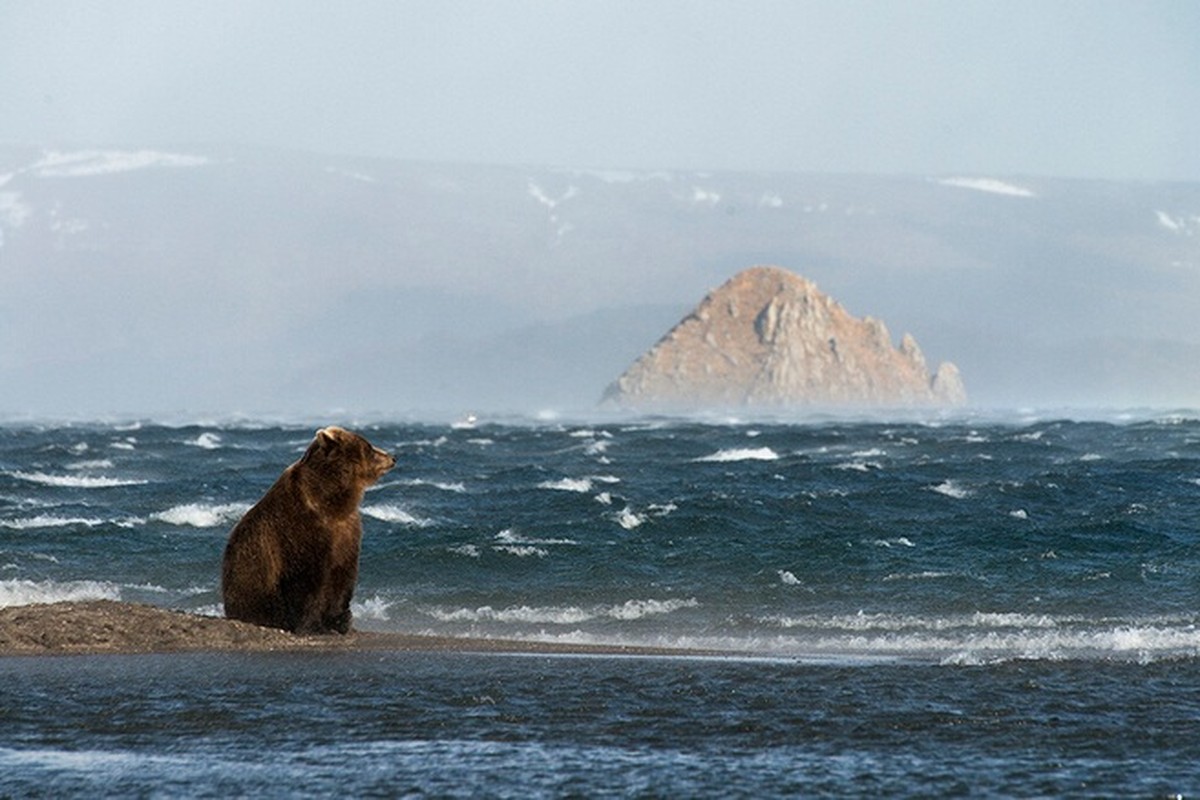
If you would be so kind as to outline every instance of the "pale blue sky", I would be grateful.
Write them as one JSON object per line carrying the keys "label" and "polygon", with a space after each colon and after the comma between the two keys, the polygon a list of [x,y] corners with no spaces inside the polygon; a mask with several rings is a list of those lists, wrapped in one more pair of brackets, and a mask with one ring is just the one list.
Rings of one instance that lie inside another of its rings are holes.
{"label": "pale blue sky", "polygon": [[1200,181],[1200,2],[1059,2],[1055,0],[866,2],[714,2],[547,2],[239,2],[0,0],[0,142],[53,146],[176,146],[194,144],[261,144],[327,152],[428,160],[608,167],[938,174],[957,173]]}

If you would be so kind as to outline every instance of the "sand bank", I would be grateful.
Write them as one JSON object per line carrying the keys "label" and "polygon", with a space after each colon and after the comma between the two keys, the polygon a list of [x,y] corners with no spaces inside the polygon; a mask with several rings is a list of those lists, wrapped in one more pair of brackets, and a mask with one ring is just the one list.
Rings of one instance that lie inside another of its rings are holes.
{"label": "sand bank", "polygon": [[120,654],[219,651],[263,652],[276,651],[430,651],[618,655],[717,655],[697,651],[639,647],[550,643],[494,639],[414,635],[397,633],[353,632],[347,635],[302,636],[247,623],[138,604],[101,600],[97,601],[29,605],[0,608],[0,656],[92,654]]}

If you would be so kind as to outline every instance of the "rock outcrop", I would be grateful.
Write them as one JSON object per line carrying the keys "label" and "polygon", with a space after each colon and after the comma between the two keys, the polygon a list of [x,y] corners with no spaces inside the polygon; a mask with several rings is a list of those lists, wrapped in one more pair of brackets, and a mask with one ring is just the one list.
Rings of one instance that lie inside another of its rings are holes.
{"label": "rock outcrop", "polygon": [[605,390],[604,403],[646,410],[684,410],[743,407],[888,407],[961,405],[967,396],[956,366],[943,362],[932,376],[916,341],[907,333],[896,348],[884,323],[873,318],[856,319],[808,280],[778,267],[756,267],[743,271],[718,288]]}

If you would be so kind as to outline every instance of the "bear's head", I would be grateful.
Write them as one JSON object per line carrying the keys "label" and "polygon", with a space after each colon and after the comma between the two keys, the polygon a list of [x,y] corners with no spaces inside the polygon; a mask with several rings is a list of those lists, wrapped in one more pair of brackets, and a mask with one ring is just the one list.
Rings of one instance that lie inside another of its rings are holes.
{"label": "bear's head", "polygon": [[327,427],[318,431],[301,461],[306,467],[342,484],[364,488],[374,483],[384,474],[395,466],[396,460],[392,455],[374,446],[362,436],[338,427]]}

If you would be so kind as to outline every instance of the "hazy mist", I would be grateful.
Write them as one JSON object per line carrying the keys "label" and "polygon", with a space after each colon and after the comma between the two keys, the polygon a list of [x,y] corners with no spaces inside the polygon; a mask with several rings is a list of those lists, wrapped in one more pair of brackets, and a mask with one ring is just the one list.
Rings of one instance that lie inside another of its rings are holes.
{"label": "hazy mist", "polygon": [[984,405],[1200,405],[1200,206],[1200,5],[1189,2],[570,2],[364,2],[346,6],[301,2],[0,2],[0,414],[381,412],[588,408],[609,381],[708,291],[745,266],[773,262],[814,279],[854,314],[884,318],[895,336],[911,330],[930,358],[958,362],[974,401]]}

